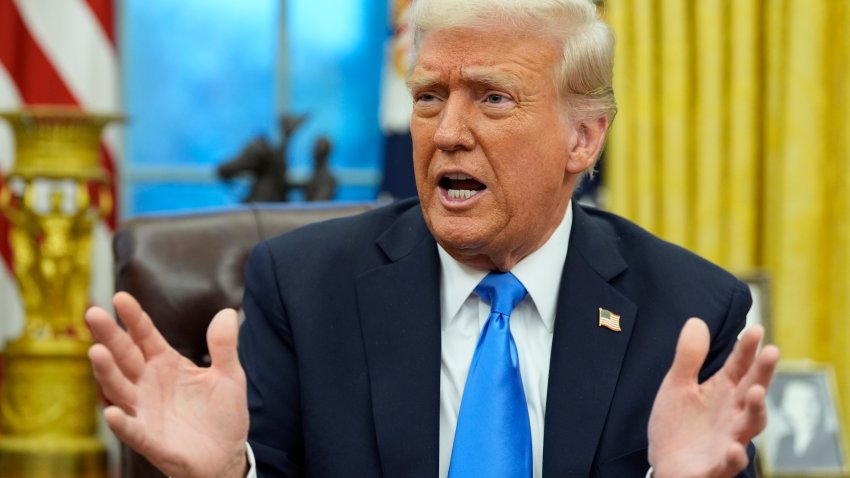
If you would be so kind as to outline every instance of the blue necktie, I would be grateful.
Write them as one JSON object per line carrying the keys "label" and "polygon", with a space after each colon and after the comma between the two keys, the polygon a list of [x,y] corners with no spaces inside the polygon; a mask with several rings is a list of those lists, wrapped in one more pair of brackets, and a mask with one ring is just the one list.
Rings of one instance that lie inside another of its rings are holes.
{"label": "blue necktie", "polygon": [[474,290],[480,297],[491,304],[491,312],[481,332],[470,367],[461,403],[448,478],[532,478],[532,455],[530,425],[526,399],[521,379],[517,349],[510,331],[509,318],[514,308],[526,296],[526,289],[512,273],[493,273],[485,277]]}

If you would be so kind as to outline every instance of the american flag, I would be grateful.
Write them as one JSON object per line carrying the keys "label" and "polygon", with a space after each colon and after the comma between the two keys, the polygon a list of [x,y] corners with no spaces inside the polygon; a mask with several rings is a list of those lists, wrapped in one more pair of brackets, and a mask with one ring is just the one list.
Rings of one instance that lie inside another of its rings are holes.
{"label": "american flag", "polygon": [[414,36],[410,23],[412,14],[413,0],[389,0],[390,21],[393,28],[393,35],[388,40],[385,47],[379,115],[381,128],[385,136],[384,159],[384,176],[381,191],[397,198],[402,198],[416,195],[413,167],[411,139],[409,125],[413,104],[405,82],[412,59]]}
{"label": "american flag", "polygon": [[[29,105],[71,105],[95,113],[120,113],[119,72],[116,44],[114,0],[0,0],[0,111],[14,110]],[[13,260],[8,241],[8,224],[0,215],[0,304],[0,345],[22,333],[23,308],[12,270]],[[92,247],[92,279],[89,302],[101,305],[109,304],[112,288],[111,232],[116,225],[117,211],[113,210],[110,217],[95,228]],[[118,127],[113,125],[106,130],[101,143],[101,163],[110,174],[114,199],[119,197],[115,190],[121,143]],[[0,184],[14,162],[14,143],[11,130],[5,122],[0,121]]]}
{"label": "american flag", "polygon": [[599,308],[599,321],[598,325],[601,327],[605,327],[611,330],[618,332],[622,331],[620,324],[620,320],[621,316],[614,313],[606,309]]}

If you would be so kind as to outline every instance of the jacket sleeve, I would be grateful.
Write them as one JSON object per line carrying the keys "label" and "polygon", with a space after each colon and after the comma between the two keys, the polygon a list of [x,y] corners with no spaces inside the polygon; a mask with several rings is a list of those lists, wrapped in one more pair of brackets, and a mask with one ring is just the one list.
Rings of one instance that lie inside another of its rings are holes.
{"label": "jacket sleeve", "polygon": [[239,344],[239,356],[247,377],[247,389],[250,418],[249,441],[256,459],[258,478],[299,477],[304,476],[304,448],[301,430],[299,380],[292,333],[283,304],[276,275],[276,265],[269,246],[262,242],[252,252],[245,269],[245,289],[243,307],[246,318],[240,329]]}
{"label": "jacket sleeve", "polygon": [[[736,281],[733,290],[726,316],[717,332],[713,334],[709,354],[700,374],[700,383],[720,370],[728,357],[731,353],[739,335],[745,326],[747,313],[752,305],[752,298],[748,286],[740,281]],[[747,468],[739,474],[736,478],[755,478],[759,476],[756,471],[756,450],[754,444],[750,443],[747,449],[749,460]]]}

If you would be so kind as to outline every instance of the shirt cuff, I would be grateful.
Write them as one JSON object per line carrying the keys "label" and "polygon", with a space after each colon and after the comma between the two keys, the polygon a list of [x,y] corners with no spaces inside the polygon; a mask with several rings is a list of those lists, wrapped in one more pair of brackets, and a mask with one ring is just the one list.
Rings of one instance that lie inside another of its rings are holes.
{"label": "shirt cuff", "polygon": [[[246,478],[257,478],[256,467],[256,463],[254,455],[251,447],[249,443],[246,443],[246,449],[248,462],[249,466],[249,470],[247,474],[246,473]],[[652,478],[649,476],[648,474],[648,478]],[[651,474],[651,468],[650,471]]]}

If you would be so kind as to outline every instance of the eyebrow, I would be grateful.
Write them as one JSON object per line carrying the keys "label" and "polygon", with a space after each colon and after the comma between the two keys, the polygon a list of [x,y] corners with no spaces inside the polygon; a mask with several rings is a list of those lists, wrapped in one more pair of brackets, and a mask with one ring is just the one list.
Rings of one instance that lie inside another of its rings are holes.
{"label": "eyebrow", "polygon": [[439,75],[428,73],[413,73],[405,81],[407,87],[411,92],[430,88],[439,84]]}
{"label": "eyebrow", "polygon": [[493,87],[500,89],[513,90],[517,90],[522,83],[520,78],[514,74],[489,68],[473,67],[463,69],[463,75],[466,80],[475,83]]}
{"label": "eyebrow", "polygon": [[[523,82],[517,75],[510,73],[489,68],[477,67],[469,67],[462,70],[463,79],[468,82],[506,90],[517,90]],[[406,85],[410,91],[416,91],[424,89],[429,89],[440,84],[440,74],[429,72],[412,73],[406,80]]]}

